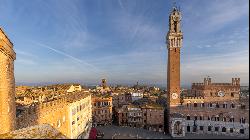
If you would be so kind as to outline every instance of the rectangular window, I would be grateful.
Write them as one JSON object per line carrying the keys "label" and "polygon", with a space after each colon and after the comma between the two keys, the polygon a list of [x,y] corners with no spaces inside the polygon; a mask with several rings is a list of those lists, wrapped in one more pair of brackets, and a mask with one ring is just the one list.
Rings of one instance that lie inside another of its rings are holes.
{"label": "rectangular window", "polygon": [[244,129],[240,129],[240,133],[243,134],[244,134]]}
{"label": "rectangular window", "polygon": [[219,131],[219,127],[215,127],[215,131]]}
{"label": "rectangular window", "polygon": [[230,128],[230,133],[233,133],[233,128]]}
{"label": "rectangular window", "polygon": [[187,132],[190,132],[190,126],[187,126]]}
{"label": "rectangular window", "polygon": [[234,97],[234,93],[231,93],[231,97]]}
{"label": "rectangular window", "polygon": [[208,131],[211,131],[212,127],[210,126],[208,126]]}
{"label": "rectangular window", "polygon": [[203,131],[203,126],[200,126],[200,130]]}

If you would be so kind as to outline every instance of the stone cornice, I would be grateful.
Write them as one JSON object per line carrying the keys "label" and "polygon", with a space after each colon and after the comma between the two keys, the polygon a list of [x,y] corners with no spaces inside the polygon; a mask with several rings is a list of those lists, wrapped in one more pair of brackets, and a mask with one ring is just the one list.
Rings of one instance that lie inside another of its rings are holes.
{"label": "stone cornice", "polygon": [[14,60],[16,59],[16,52],[15,54],[14,50],[9,47],[5,47],[1,45],[0,46],[0,51],[1,51],[8,56]]}
{"label": "stone cornice", "polygon": [[[10,46],[13,46],[13,44],[5,33],[1,27],[0,26],[0,30],[5,37],[6,37],[10,44]],[[9,45],[8,42],[7,44]]]}

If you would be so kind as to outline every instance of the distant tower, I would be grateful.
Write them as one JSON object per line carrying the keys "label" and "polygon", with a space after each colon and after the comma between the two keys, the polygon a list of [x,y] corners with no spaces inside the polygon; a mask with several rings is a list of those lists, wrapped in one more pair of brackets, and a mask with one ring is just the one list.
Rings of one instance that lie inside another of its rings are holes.
{"label": "distant tower", "polygon": [[12,43],[5,34],[3,30],[0,27],[0,123],[1,125],[0,130],[0,134],[8,132],[15,130],[16,126],[16,115],[15,94],[15,88],[14,69],[14,60],[16,59],[16,55],[13,49],[13,45]]}
{"label": "distant tower", "polygon": [[104,90],[107,86],[107,82],[106,79],[102,79],[102,86]]}

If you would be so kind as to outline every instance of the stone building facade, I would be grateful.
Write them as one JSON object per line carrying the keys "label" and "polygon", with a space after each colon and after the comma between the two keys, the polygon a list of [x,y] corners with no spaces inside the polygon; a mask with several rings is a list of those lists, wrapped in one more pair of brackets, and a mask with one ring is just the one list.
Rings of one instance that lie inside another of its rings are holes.
{"label": "stone building facade", "polygon": [[15,130],[16,126],[16,121],[15,123],[16,118],[16,114],[15,95],[15,88],[14,67],[14,60],[16,59],[16,55],[13,48],[13,43],[12,43],[4,32],[2,28],[0,28],[0,116],[1,126],[5,126],[4,127],[0,127],[0,134],[3,133],[9,132]]}
{"label": "stone building facade", "polygon": [[191,91],[194,96],[190,97],[184,97],[183,100],[182,105],[174,109],[175,111],[182,112],[181,114],[183,115],[186,121],[186,126],[185,133],[208,133],[229,135],[236,136],[249,136],[249,100],[242,100],[240,97],[240,78],[232,78],[232,83],[212,83],[210,78],[204,78],[204,83],[193,83]]}
{"label": "stone building facade", "polygon": [[164,125],[164,109],[162,106],[154,104],[140,105],[136,105],[131,104],[127,105],[123,105],[122,107],[118,108],[116,114],[117,112],[118,121],[118,125],[121,126],[126,126],[142,128],[152,131],[157,131],[162,132],[164,128],[163,123]]}
{"label": "stone building facade", "polygon": [[142,108],[141,110],[140,106],[130,105],[128,105],[127,110],[128,114],[127,112],[128,125],[131,127],[143,127],[143,117]]}
{"label": "stone building facade", "polygon": [[131,93],[125,92],[121,93],[115,94],[112,96],[112,99],[113,107],[118,108],[116,107],[120,107],[127,104],[128,104],[132,102],[132,98]]}
{"label": "stone building facade", "polygon": [[145,105],[141,107],[143,115],[143,124],[144,128],[149,130],[161,132],[164,130],[164,108],[162,106],[154,104],[155,105],[150,104],[146,104],[148,105]]}
{"label": "stone building facade", "polygon": [[35,104],[29,106],[23,107],[23,111],[17,116],[17,125],[18,129],[24,128],[36,125],[45,124],[49,124],[63,134],[69,138],[88,138],[89,131],[92,125],[92,113],[91,98],[91,94],[84,94],[81,92],[75,93],[73,94],[69,93],[61,96],[58,98],[51,101]]}
{"label": "stone building facade", "polygon": [[111,124],[112,122],[112,97],[110,96],[93,96],[92,101],[92,105],[93,123],[94,125],[98,125]]}

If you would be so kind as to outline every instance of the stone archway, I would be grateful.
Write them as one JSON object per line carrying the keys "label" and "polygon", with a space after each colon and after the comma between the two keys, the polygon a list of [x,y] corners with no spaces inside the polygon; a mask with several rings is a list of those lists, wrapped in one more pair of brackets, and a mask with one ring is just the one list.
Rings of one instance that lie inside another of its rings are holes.
{"label": "stone archway", "polygon": [[178,122],[175,122],[174,127],[174,134],[178,135],[182,135],[182,126],[180,121],[176,121]]}

